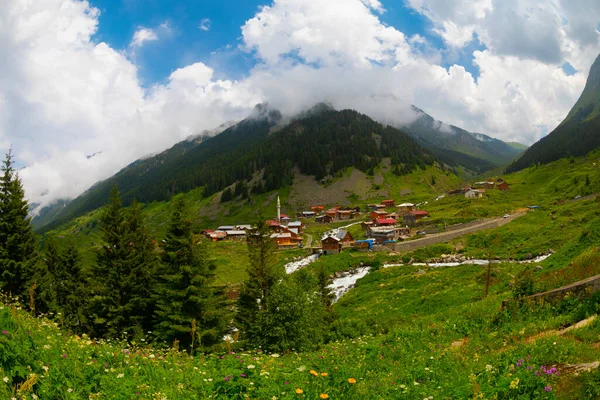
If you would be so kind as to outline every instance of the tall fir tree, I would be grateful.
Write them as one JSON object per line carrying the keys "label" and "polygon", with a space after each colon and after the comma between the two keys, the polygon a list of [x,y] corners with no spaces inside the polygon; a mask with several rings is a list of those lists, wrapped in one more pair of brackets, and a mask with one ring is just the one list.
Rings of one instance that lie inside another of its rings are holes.
{"label": "tall fir tree", "polygon": [[209,260],[206,246],[201,243],[196,246],[190,222],[185,215],[185,206],[182,196],[177,196],[173,201],[173,211],[165,243],[161,267],[163,272],[156,290],[156,320],[155,333],[158,338],[169,343],[178,342],[182,348],[192,351],[196,348],[201,347],[206,348],[219,340],[224,329],[224,322],[217,310],[217,301],[212,285],[215,267]]}
{"label": "tall fir tree", "polygon": [[260,314],[267,312],[272,289],[281,278],[282,274],[276,267],[275,244],[271,237],[270,229],[261,214],[257,221],[256,228],[250,232],[247,238],[247,244],[249,256],[249,264],[247,269],[248,277],[240,290],[238,302],[238,312],[236,318],[237,323],[240,329],[242,338],[252,341],[256,336],[260,335],[261,330],[258,325],[261,318]]}
{"label": "tall fir tree", "polygon": [[28,215],[29,208],[21,181],[17,173],[14,169],[12,153],[10,149],[6,156],[1,169],[3,173],[0,179],[0,286],[4,291],[14,295],[26,295],[28,289],[26,281],[33,276],[37,256],[36,249],[36,239],[31,224],[31,220]]}
{"label": "tall fir tree", "polygon": [[110,200],[103,211],[100,221],[101,232],[105,243],[98,255],[94,273],[95,286],[93,290],[92,304],[94,335],[109,336],[123,335],[126,331],[128,337],[136,337],[151,326],[153,306],[151,292],[156,263],[156,257],[153,251],[153,245],[145,229],[140,207],[135,203],[127,212],[122,206],[122,202],[117,188],[113,187]]}

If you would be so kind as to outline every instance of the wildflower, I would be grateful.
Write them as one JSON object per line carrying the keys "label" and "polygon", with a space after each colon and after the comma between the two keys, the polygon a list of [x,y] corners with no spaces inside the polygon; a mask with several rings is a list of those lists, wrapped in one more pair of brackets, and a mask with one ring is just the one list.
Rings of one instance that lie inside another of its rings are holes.
{"label": "wildflower", "polygon": [[552,386],[550,385],[547,386],[543,389],[547,392],[553,391],[552,390]]}
{"label": "wildflower", "polygon": [[277,358],[281,356],[278,354],[271,354],[271,357]]}
{"label": "wildflower", "polygon": [[349,378],[348,381],[349,384],[354,384],[356,383],[356,379],[354,378]]}
{"label": "wildflower", "polygon": [[519,382],[520,382],[519,378],[516,378],[512,381],[511,382],[509,388],[512,389],[518,389]]}
{"label": "wildflower", "polygon": [[302,394],[303,392],[303,390],[299,388],[296,389],[296,394]]}
{"label": "wildflower", "polygon": [[328,376],[328,373],[327,372],[323,372],[322,371],[321,376],[326,377]]}
{"label": "wildflower", "polygon": [[7,331],[6,330],[2,330],[2,334],[5,335],[7,335]]}
{"label": "wildflower", "polygon": [[243,373],[239,375],[243,378],[247,377],[246,376],[246,374],[243,374]]}
{"label": "wildflower", "polygon": [[322,399],[328,399],[329,397],[327,394],[323,393],[318,396]]}
{"label": "wildflower", "polygon": [[251,364],[246,367],[249,369],[254,369],[255,367],[256,366]]}
{"label": "wildflower", "polygon": [[493,370],[493,366],[488,364],[487,366],[486,364],[486,371],[490,372],[491,371]]}
{"label": "wildflower", "polygon": [[124,377],[124,375],[125,374],[121,373],[117,375],[118,380],[119,379]]}
{"label": "wildflower", "polygon": [[7,382],[8,384],[9,378],[5,376],[3,379],[3,380],[6,384]]}
{"label": "wildflower", "polygon": [[68,388],[67,391],[69,393],[70,393],[74,390],[72,388]]}
{"label": "wildflower", "polygon": [[524,361],[524,359],[519,359],[516,365],[518,367],[522,366],[522,365]]}
{"label": "wildflower", "polygon": [[318,376],[319,375],[316,371],[312,370],[310,370],[310,374],[314,376]]}
{"label": "wildflower", "polygon": [[64,358],[68,357],[67,356],[67,355],[63,353],[61,356]]}

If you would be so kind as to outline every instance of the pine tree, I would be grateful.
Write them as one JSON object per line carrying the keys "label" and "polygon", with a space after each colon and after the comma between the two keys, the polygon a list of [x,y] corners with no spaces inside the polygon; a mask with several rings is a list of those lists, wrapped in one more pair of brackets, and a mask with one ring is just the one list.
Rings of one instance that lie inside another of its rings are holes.
{"label": "pine tree", "polygon": [[247,244],[249,255],[248,278],[244,283],[239,293],[237,321],[243,337],[251,340],[260,334],[259,322],[261,318],[260,314],[267,311],[272,289],[281,277],[281,273],[276,269],[275,260],[275,244],[271,238],[269,228],[261,214],[256,224],[257,228],[250,232],[247,238]]}
{"label": "pine tree", "polygon": [[81,263],[81,257],[77,248],[73,242],[69,242],[66,248],[61,255],[62,267],[57,275],[60,295],[58,299],[58,306],[62,313],[62,317],[63,325],[69,329],[81,332],[86,324],[84,306],[87,302],[87,278],[83,273]]}
{"label": "pine tree", "polygon": [[198,347],[207,347],[218,341],[223,330],[222,324],[223,320],[219,317],[213,287],[215,265],[209,261],[207,249],[203,244],[195,245],[190,221],[185,218],[185,205],[182,197],[178,196],[173,201],[173,212],[165,243],[164,251],[161,268],[163,273],[160,278],[156,291],[156,319],[155,333],[157,337],[170,343],[177,341],[182,347],[191,351]]}
{"label": "pine tree", "polygon": [[31,220],[28,216],[29,208],[21,181],[13,166],[13,153],[9,150],[3,163],[2,170],[3,174],[0,180],[0,287],[5,291],[13,295],[24,295],[27,291],[27,280],[33,276],[36,259],[36,241],[31,224]]}
{"label": "pine tree", "polygon": [[92,293],[92,304],[94,335],[101,336],[120,334],[125,323],[127,317],[124,313],[123,306],[127,301],[127,288],[124,284],[129,273],[128,259],[129,255],[128,230],[118,189],[115,185],[111,191],[111,196],[100,217],[100,227],[102,238],[105,243],[97,255],[97,263],[93,269],[93,276],[95,283]]}

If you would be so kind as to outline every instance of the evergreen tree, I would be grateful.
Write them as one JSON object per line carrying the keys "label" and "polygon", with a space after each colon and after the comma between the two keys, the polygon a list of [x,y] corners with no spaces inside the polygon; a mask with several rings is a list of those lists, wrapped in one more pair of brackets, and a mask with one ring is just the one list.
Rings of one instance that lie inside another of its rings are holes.
{"label": "evergreen tree", "polygon": [[28,214],[29,208],[21,181],[13,167],[13,158],[12,153],[9,149],[1,169],[3,174],[0,178],[0,287],[5,291],[13,295],[25,295],[27,291],[27,280],[33,276],[36,259],[36,241]]}
{"label": "evergreen tree", "polygon": [[276,269],[275,260],[275,244],[270,235],[269,227],[260,215],[256,224],[257,228],[250,232],[247,237],[247,244],[249,255],[248,278],[244,283],[239,293],[237,321],[240,328],[242,337],[252,340],[260,336],[260,314],[267,311],[272,289],[280,278],[282,273]]}
{"label": "evergreen tree", "polygon": [[155,284],[155,277],[158,270],[158,260],[154,250],[154,242],[149,236],[145,227],[140,205],[135,200],[127,213],[127,221],[130,240],[129,245],[130,250],[129,259],[131,267],[128,288],[130,291],[129,300],[125,306],[125,311],[130,318],[128,329],[134,331],[141,328],[144,332],[152,329],[154,321],[155,301],[153,297],[153,288]]}
{"label": "evergreen tree", "polygon": [[81,257],[77,248],[73,242],[69,242],[61,257],[62,263],[62,267],[57,275],[58,279],[58,285],[60,294],[58,298],[58,306],[62,313],[63,326],[76,331],[82,331],[86,323],[84,308],[87,296],[86,290],[88,282],[86,277],[83,273],[81,263]]}
{"label": "evergreen tree", "polygon": [[100,230],[104,243],[97,256],[97,263],[93,269],[93,276],[95,283],[92,293],[93,329],[95,335],[102,336],[120,334],[127,318],[123,311],[123,305],[127,300],[128,293],[125,284],[130,269],[128,263],[129,253],[128,230],[118,188],[114,186],[108,203],[105,207],[100,217]]}
{"label": "evergreen tree", "polygon": [[110,200],[104,210],[100,220],[101,231],[105,244],[98,254],[97,263],[94,269],[94,277],[96,284],[93,293],[94,334],[108,336],[118,335],[126,332],[129,337],[139,336],[143,331],[151,328],[154,305],[151,293],[156,265],[156,257],[153,252],[154,247],[145,229],[140,206],[135,202],[128,211],[123,209],[118,189],[113,187]]}
{"label": "evergreen tree", "polygon": [[216,302],[212,285],[215,267],[213,263],[209,261],[206,247],[202,245],[195,245],[190,221],[185,218],[183,197],[179,196],[174,199],[173,212],[165,243],[164,253],[162,259],[162,274],[156,290],[156,320],[155,333],[157,337],[170,343],[176,341],[184,348],[192,351],[198,347],[207,347],[219,340],[223,330],[223,320],[219,318]]}

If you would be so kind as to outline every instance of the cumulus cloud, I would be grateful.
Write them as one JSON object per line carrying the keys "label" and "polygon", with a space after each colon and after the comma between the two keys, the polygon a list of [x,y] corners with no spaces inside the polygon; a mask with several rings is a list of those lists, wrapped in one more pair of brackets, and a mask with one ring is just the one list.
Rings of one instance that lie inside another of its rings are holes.
{"label": "cumulus cloud", "polygon": [[202,20],[199,26],[199,29],[203,31],[210,31],[211,27],[211,20],[207,18],[206,18]]}
{"label": "cumulus cloud", "polygon": [[141,27],[134,33],[132,40],[130,44],[131,47],[141,47],[145,42],[154,41],[158,40],[158,36],[152,29]]}
{"label": "cumulus cloud", "polygon": [[[600,15],[596,1],[587,0],[588,13],[557,0],[541,8],[533,8],[533,0],[509,1],[510,7],[491,0],[406,0],[406,4],[431,20],[435,30],[451,48],[459,49],[477,37],[488,49],[473,53],[473,64],[480,70],[477,80],[462,65],[440,66],[444,51],[436,51],[424,36],[409,36],[380,20],[385,4],[378,0],[276,0],[261,9],[241,27],[243,47],[257,58],[258,65],[239,81],[215,78],[221,75],[203,63],[195,63],[173,71],[165,82],[146,88],[141,86],[131,52],[120,51],[93,39],[99,23],[99,11],[83,0],[48,0],[41,2],[16,0],[0,3],[0,50],[12,56],[0,64],[0,148],[12,143],[19,162],[27,166],[21,173],[30,201],[45,204],[60,198],[73,198],[97,181],[107,178],[135,159],[163,150],[180,140],[227,121],[245,118],[256,103],[267,101],[291,115],[324,100],[339,108],[354,108],[387,123],[406,124],[419,116],[410,105],[415,104],[444,122],[504,139],[532,143],[559,123],[582,91],[588,70],[600,47],[594,22]],[[520,44],[497,24],[514,19],[514,31],[527,36]],[[171,29],[168,24],[146,29],[158,38]],[[132,38],[132,43],[146,44],[152,35],[147,32]],[[578,72],[568,77],[560,67],[567,60]],[[532,32],[543,27],[553,32]],[[85,156],[102,151],[93,158]]]}

